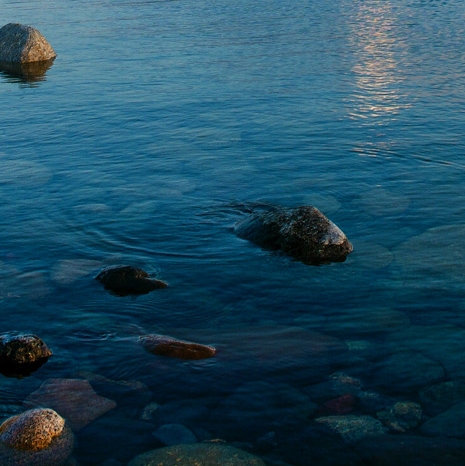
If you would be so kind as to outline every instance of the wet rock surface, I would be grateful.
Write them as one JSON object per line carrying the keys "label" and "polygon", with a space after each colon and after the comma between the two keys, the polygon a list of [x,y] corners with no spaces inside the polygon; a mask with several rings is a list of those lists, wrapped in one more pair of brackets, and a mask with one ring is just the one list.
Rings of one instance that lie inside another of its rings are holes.
{"label": "wet rock surface", "polygon": [[123,265],[118,265],[105,268],[95,278],[104,285],[104,288],[119,296],[125,296],[133,294],[146,294],[154,290],[165,288],[168,286],[165,282],[158,280],[149,277],[148,273],[143,270],[133,266]]}
{"label": "wet rock surface", "polygon": [[52,352],[42,340],[38,336],[31,334],[25,334],[17,332],[8,332],[0,335],[0,371],[5,375],[21,377],[27,375],[36,370],[47,361],[52,354]]}
{"label": "wet rock surface", "polygon": [[228,445],[209,443],[193,444],[171,446],[157,449],[138,456],[129,462],[128,466],[180,466],[178,465],[189,466],[205,465],[214,466],[265,466],[265,464],[260,458],[242,450]]}
{"label": "wet rock surface", "polygon": [[183,444],[190,444],[197,443],[197,439],[195,435],[185,426],[181,424],[164,424],[154,431],[152,435],[163,444],[168,446],[172,445]]}
{"label": "wet rock surface", "polygon": [[405,432],[410,429],[416,427],[419,423],[422,416],[422,407],[417,403],[409,401],[395,403],[390,409],[378,412],[377,415],[378,419],[385,425],[396,432]]}
{"label": "wet rock surface", "polygon": [[30,410],[8,419],[0,426],[0,464],[7,466],[14,465],[45,465],[49,466],[62,465],[71,456],[74,446],[74,436],[71,430],[66,425],[64,419],[51,409],[38,408]]}
{"label": "wet rock surface", "polygon": [[42,34],[36,29],[30,26],[14,23],[10,23],[0,28],[0,62],[24,63],[39,62],[52,60],[56,57],[56,53]]}
{"label": "wet rock surface", "polygon": [[366,437],[371,437],[384,434],[387,430],[379,420],[367,415],[354,415],[350,414],[344,416],[340,415],[326,416],[315,419],[315,421],[325,425],[335,432],[341,435],[344,440],[349,443],[354,443]]}
{"label": "wet rock surface", "polygon": [[249,240],[264,248],[274,250],[280,250],[300,261],[314,265],[329,262],[342,262],[354,248],[342,231],[316,208],[312,206],[301,206],[293,209],[276,209],[269,211],[255,213],[235,224],[235,234],[241,238]]}
{"label": "wet rock surface", "polygon": [[188,360],[197,360],[209,358],[215,355],[216,351],[214,347],[188,341],[178,339],[164,335],[151,334],[147,335],[141,336],[139,340],[142,346],[149,352],[154,354]]}

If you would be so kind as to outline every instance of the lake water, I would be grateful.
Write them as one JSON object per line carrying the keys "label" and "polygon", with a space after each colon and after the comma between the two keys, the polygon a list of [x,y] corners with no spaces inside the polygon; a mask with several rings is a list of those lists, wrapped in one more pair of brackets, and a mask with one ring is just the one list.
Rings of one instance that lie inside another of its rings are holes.
{"label": "lake water", "polygon": [[[0,294],[3,329],[39,334],[55,355],[33,375],[22,379],[2,377],[0,387],[2,419],[24,410],[23,401],[50,378],[87,379],[98,394],[116,401],[117,406],[76,433],[75,459],[82,465],[126,464],[134,456],[164,445],[152,432],[166,424],[182,424],[200,440],[220,439],[262,457],[269,465],[385,465],[463,464],[465,456],[465,433],[459,407],[465,399],[465,302],[464,298],[465,202],[465,5],[462,0],[219,1],[39,0],[34,2],[0,0],[2,23],[18,22],[39,28],[59,55],[43,77],[30,81],[5,72],[0,75]],[[258,203],[284,206],[315,205],[341,228],[355,248],[345,262],[312,267],[235,237],[232,227]],[[130,263],[169,283],[168,288],[137,297],[119,297],[106,292],[93,277],[105,266]],[[158,333],[215,346],[218,355],[203,361],[184,361],[148,354],[137,342],[138,335]],[[351,435],[345,437],[326,424],[337,415]],[[410,407],[405,414],[393,413],[396,402]],[[371,423],[381,432],[369,438]],[[413,406],[422,411],[415,419]]]}

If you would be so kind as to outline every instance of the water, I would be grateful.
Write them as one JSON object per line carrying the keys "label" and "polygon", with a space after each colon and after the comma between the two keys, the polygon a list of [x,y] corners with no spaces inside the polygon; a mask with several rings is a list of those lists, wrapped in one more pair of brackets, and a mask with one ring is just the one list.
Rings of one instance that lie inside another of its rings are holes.
{"label": "water", "polygon": [[[448,428],[431,431],[423,426],[450,407],[443,398],[435,403],[424,395],[426,388],[450,381],[460,401],[465,374],[461,360],[465,346],[463,283],[465,144],[463,140],[465,88],[465,6],[460,0],[378,0],[233,2],[227,1],[13,1],[1,0],[2,21],[29,24],[41,30],[59,55],[42,78],[30,82],[5,72],[0,75],[0,194],[0,292],[3,331],[17,330],[39,334],[55,353],[48,363],[27,379],[2,378],[0,387],[3,418],[23,409],[23,400],[49,378],[86,378],[100,395],[117,401],[118,406],[77,433],[76,459],[83,465],[99,465],[112,458],[125,465],[132,457],[162,445],[150,434],[163,424],[177,422],[190,428],[199,440],[219,438],[255,452],[270,464],[309,465],[311,457],[319,464],[381,464],[367,456],[366,445],[355,447],[316,422],[326,402],[350,392],[356,396],[351,414],[381,418],[378,413],[406,400],[422,405],[422,420],[401,434],[392,429],[372,443],[383,452],[387,441],[395,445],[384,458],[394,464],[396,450],[412,464],[427,464],[451,449],[447,441],[422,462],[417,453],[435,437],[464,438],[454,427],[459,422],[451,415]],[[317,206],[347,234],[355,250],[344,263],[310,267],[236,238],[232,227],[254,203]],[[134,298],[120,298],[105,292],[93,278],[105,265],[132,264],[169,283],[169,288]],[[138,335],[160,333],[212,345],[219,351],[214,359],[196,362],[169,360],[146,353],[137,343]],[[154,402],[161,406],[149,419],[141,419],[144,408]],[[414,455],[405,450],[406,438],[413,442]],[[465,447],[460,443],[458,456],[465,457]]]}

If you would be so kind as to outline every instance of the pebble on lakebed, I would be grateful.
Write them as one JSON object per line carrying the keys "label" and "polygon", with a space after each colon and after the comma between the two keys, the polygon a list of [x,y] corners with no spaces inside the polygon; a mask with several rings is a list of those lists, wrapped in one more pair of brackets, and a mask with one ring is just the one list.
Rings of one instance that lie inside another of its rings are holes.
{"label": "pebble on lakebed", "polygon": [[188,360],[197,360],[210,358],[216,354],[216,350],[214,347],[188,341],[180,340],[169,336],[153,334],[150,334],[139,337],[139,340],[142,346],[149,352],[154,354]]}
{"label": "pebble on lakebed", "polygon": [[103,284],[104,288],[119,296],[125,296],[133,294],[146,294],[154,290],[165,288],[168,286],[165,282],[158,280],[149,277],[148,273],[143,270],[133,266],[123,265],[117,265],[108,267],[102,270],[95,278]]}

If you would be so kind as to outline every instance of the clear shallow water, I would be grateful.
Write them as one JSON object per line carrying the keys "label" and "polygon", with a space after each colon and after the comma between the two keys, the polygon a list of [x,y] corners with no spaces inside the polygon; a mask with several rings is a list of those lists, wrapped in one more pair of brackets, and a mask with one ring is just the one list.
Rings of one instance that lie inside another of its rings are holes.
{"label": "clear shallow water", "polygon": [[[338,371],[360,380],[363,393],[374,393],[390,402],[411,400],[423,404],[423,423],[435,414],[419,394],[425,387],[446,381],[464,382],[465,373],[460,364],[465,321],[463,317],[464,171],[465,7],[461,1],[391,1],[225,2],[186,2],[182,0],[138,2],[1,2],[3,23],[20,22],[38,27],[59,55],[42,80],[28,84],[4,72],[0,77],[0,194],[0,292],[3,330],[29,331],[40,335],[54,351],[54,357],[31,377],[20,380],[3,378],[1,386],[5,417],[48,377],[89,378],[99,393],[117,400],[118,407],[80,432],[75,456],[81,464],[101,464],[111,457],[125,464],[132,456],[160,446],[150,432],[175,419],[191,428],[200,439],[213,438],[241,442],[266,459],[299,465],[308,464],[309,447],[321,464],[342,464],[334,446],[340,437],[327,431],[317,442],[313,435],[318,415],[308,404],[319,405],[349,390],[347,386],[333,393],[325,384]],[[269,203],[287,206],[314,204],[340,226],[355,246],[347,262],[312,268],[235,238],[232,228],[249,203]],[[169,283],[168,289],[135,298],[118,298],[105,292],[93,278],[103,266],[120,263],[135,264]],[[161,359],[144,352],[135,338],[142,333],[162,333],[216,346],[219,354],[212,360],[190,363]],[[143,395],[119,393],[114,382],[141,381],[148,389]],[[405,369],[394,356],[400,354],[414,361],[417,354],[427,358],[426,364]],[[142,409],[151,401],[164,407],[151,421],[141,420]],[[382,404],[367,408],[360,395],[353,413],[375,416]],[[419,425],[407,434],[426,436]],[[262,441],[273,431],[273,442]]]}

